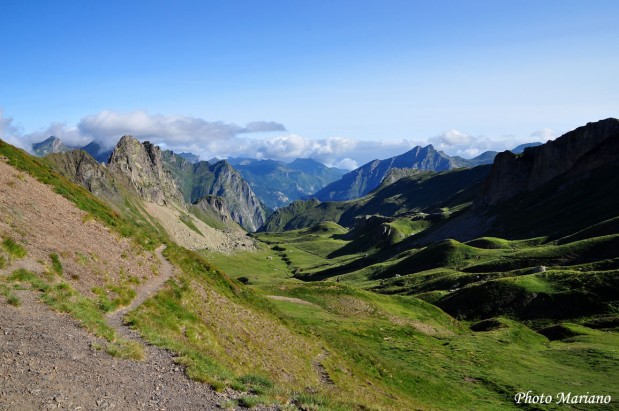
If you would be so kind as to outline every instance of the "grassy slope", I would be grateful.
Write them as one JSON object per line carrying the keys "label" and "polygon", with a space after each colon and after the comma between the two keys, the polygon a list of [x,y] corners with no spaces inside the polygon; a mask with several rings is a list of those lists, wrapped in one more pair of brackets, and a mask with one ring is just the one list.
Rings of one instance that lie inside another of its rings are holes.
{"label": "grassy slope", "polygon": [[[314,305],[278,300],[272,301],[289,322],[328,343],[324,348],[346,360],[346,370],[327,368],[337,385],[345,386],[348,373],[363,375],[379,400],[390,392],[399,402],[383,403],[389,409],[404,409],[402,403],[408,408],[461,409],[463,404],[474,404],[474,409],[509,409],[513,404],[511,397],[518,391],[534,388],[546,392],[559,392],[575,386],[586,387],[586,391],[606,392],[619,381],[613,372],[619,365],[619,353],[613,345],[619,340],[617,335],[586,328],[586,333],[563,341],[549,341],[523,324],[512,320],[502,320],[506,327],[476,334],[468,329],[468,322],[455,320],[433,306],[411,297],[376,295],[338,282],[298,283],[273,276],[266,264],[252,265],[254,276],[261,278],[253,287],[259,292],[303,300]],[[226,271],[234,275],[245,272],[243,265],[249,255],[238,255],[220,259]],[[281,245],[302,242],[297,233],[265,234],[272,245],[278,236]],[[272,260],[266,260],[269,250],[263,249],[264,261],[275,261],[281,252],[271,250]]]}
{"label": "grassy slope", "polygon": [[[240,254],[218,260],[218,265],[234,277],[246,275],[250,266],[256,283],[251,289],[231,280],[196,254],[170,245],[166,254],[183,272],[162,291],[130,315],[130,320],[151,342],[175,350],[191,377],[211,383],[216,389],[227,385],[285,401],[290,398],[307,409],[357,408],[361,405],[377,409],[462,409],[463,404],[476,409],[500,409],[515,408],[511,399],[515,392],[532,388],[544,392],[566,391],[572,389],[619,396],[617,336],[586,327],[565,325],[580,331],[565,340],[550,341],[522,324],[511,320],[501,320],[508,326],[485,332],[470,332],[467,322],[456,321],[432,305],[411,297],[377,295],[334,282],[301,284],[288,277],[298,269],[312,271],[328,265],[348,264],[364,255],[346,255],[335,260],[327,257],[348,242],[341,237],[345,230],[335,225],[325,225],[316,230],[265,236],[269,244],[256,255]],[[107,224],[152,248],[155,240],[144,241],[156,230],[149,225],[137,225],[123,215],[112,211],[89,194],[50,172],[44,163],[0,146],[4,154],[26,171],[53,185],[56,190]],[[535,248],[534,243],[506,243],[492,239],[499,247],[479,248],[480,264],[499,258],[501,250]],[[277,295],[304,300],[315,305],[276,300],[268,302],[260,294]],[[520,285],[539,292],[549,290],[545,281],[524,281]],[[320,383],[317,363],[328,372],[335,385]],[[455,249],[473,253],[474,245],[453,244]],[[470,276],[482,274],[462,271],[456,266],[446,271]],[[471,259],[452,259],[449,254],[446,261],[460,263]]]}

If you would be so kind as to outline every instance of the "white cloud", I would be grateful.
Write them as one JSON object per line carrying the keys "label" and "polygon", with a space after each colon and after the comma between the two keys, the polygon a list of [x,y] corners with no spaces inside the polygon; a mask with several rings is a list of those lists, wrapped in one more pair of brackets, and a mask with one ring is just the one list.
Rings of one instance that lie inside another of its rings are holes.
{"label": "white cloud", "polygon": [[24,135],[13,125],[12,118],[6,118],[0,109],[0,137],[10,143],[29,150],[32,144],[54,135],[70,146],[83,146],[95,139],[104,149],[111,149],[122,135],[129,134],[143,141],[148,140],[164,148],[179,152],[191,152],[203,159],[237,157],[267,158],[284,161],[290,161],[296,158],[312,158],[328,165],[351,169],[375,159],[385,159],[405,152],[418,145],[433,144],[435,148],[448,154],[470,158],[489,150],[502,151],[513,148],[520,144],[551,139],[558,135],[551,129],[544,128],[524,137],[506,135],[491,139],[484,136],[475,136],[456,129],[451,129],[439,135],[427,139],[394,141],[390,140],[358,140],[347,137],[334,137],[314,139],[291,133],[280,123],[263,121],[252,122],[244,126],[218,121],[208,121],[201,118],[186,116],[151,115],[144,111],[124,113],[105,111],[83,117],[75,127],[60,123],[53,123],[46,129]]}
{"label": "white cloud", "polygon": [[428,140],[437,150],[441,150],[450,155],[455,155],[467,158],[472,158],[486,151],[495,151],[499,152],[512,149],[524,143],[538,142],[545,142],[559,136],[554,130],[548,128],[544,128],[530,134],[529,136],[521,137],[513,135],[505,135],[491,139],[484,136],[473,136],[455,129],[449,130]]}
{"label": "white cloud", "polygon": [[333,166],[343,169],[351,170],[355,169],[359,167],[358,163],[354,160],[348,157],[341,160],[336,164]]}
{"label": "white cloud", "polygon": [[457,146],[462,145],[466,145],[470,144],[472,140],[471,136],[467,134],[455,129],[451,129],[436,137],[434,139],[438,144],[444,147]]}
{"label": "white cloud", "polygon": [[531,139],[535,139],[531,141],[538,141],[544,143],[550,140],[554,140],[561,135],[559,134],[554,130],[550,128],[543,128],[534,132],[530,135]]}
{"label": "white cloud", "polygon": [[200,118],[185,116],[179,116],[151,115],[144,111],[138,111],[127,113],[119,113],[107,110],[96,114],[84,117],[77,126],[81,135],[91,138],[107,148],[113,147],[121,135],[129,134],[143,140],[149,140],[156,144],[165,144],[171,147],[178,145],[187,145],[195,142],[208,144],[212,140],[230,139],[242,133],[277,131],[282,131],[286,129],[280,123],[260,121],[250,123],[245,127],[223,122],[210,122]]}
{"label": "white cloud", "polygon": [[0,108],[0,139],[8,143],[16,146],[21,148],[25,148],[20,138],[19,139],[20,133],[18,127],[13,125],[13,118],[9,117],[4,117],[4,112],[2,108]]}

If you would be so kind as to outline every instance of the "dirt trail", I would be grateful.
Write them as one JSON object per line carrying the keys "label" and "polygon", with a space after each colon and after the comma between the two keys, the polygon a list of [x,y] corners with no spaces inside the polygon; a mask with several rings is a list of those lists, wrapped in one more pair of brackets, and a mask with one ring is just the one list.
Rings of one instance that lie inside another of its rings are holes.
{"label": "dirt trail", "polygon": [[163,244],[155,250],[155,254],[160,263],[159,274],[151,279],[146,283],[139,286],[136,291],[136,295],[129,306],[127,306],[108,314],[108,323],[117,329],[121,335],[126,335],[130,331],[127,327],[123,325],[123,317],[129,312],[135,309],[161,288],[169,278],[171,278],[174,272],[174,268],[170,262],[164,257],[162,253],[167,246]]}
{"label": "dirt trail", "polygon": [[[145,343],[135,331],[122,324],[123,316],[131,310],[136,308],[163,286],[174,273],[175,268],[161,255],[165,245],[154,251],[161,264],[159,275],[139,287],[132,304],[109,315],[108,320],[122,337],[138,341],[145,345],[145,361],[135,361],[116,358],[95,348],[105,342],[89,333],[70,316],[56,313],[40,301],[38,292],[25,290],[15,291],[21,302],[21,307],[10,306],[0,299],[0,410],[101,410],[105,409],[132,410],[209,410],[220,409],[223,402],[241,395],[230,390],[223,393],[215,393],[209,386],[188,379],[182,367],[175,363],[171,352]],[[277,408],[260,406],[256,410],[267,410]],[[245,409],[240,406],[232,409]]]}
{"label": "dirt trail", "polygon": [[169,352],[151,346],[147,347],[147,359],[140,362],[115,358],[94,348],[102,341],[91,335],[69,316],[57,314],[39,301],[38,294],[32,291],[16,291],[23,305],[14,307],[0,301],[0,410],[47,410],[52,409],[75,410],[96,410],[107,409],[130,410],[158,410],[162,409],[187,410],[216,410],[226,397],[211,390],[208,386],[189,380],[174,362]]}
{"label": "dirt trail", "polygon": [[284,301],[293,303],[318,307],[320,307],[311,302],[297,298],[293,297],[280,296],[274,295],[268,295],[265,297],[275,300]]}
{"label": "dirt trail", "polygon": [[323,349],[323,351],[317,356],[313,362],[314,369],[319,376],[321,383],[330,386],[335,386],[334,382],[326,369],[323,364],[323,362],[330,354],[328,351]]}

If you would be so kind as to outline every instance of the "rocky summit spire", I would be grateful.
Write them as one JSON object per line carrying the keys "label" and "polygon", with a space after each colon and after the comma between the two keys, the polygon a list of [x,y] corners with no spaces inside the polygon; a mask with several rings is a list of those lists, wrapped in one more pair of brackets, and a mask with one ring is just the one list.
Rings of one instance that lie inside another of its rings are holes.
{"label": "rocky summit spire", "polygon": [[125,135],[119,141],[111,155],[108,167],[113,171],[125,176],[138,193],[142,199],[162,205],[172,203],[183,205],[183,197],[170,173],[163,166],[160,148],[147,141],[143,143],[131,136]]}

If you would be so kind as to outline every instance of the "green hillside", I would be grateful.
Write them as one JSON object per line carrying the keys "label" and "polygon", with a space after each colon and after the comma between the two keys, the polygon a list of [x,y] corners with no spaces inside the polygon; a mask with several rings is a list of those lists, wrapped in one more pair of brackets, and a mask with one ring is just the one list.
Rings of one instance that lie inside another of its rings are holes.
{"label": "green hillside", "polygon": [[375,191],[360,199],[340,202],[320,202],[314,199],[305,202],[299,201],[275,211],[260,230],[269,232],[299,229],[312,226],[323,221],[332,221],[348,227],[354,226],[355,218],[365,215],[378,214],[385,216],[398,216],[418,212],[425,212],[425,214],[436,214],[451,208],[458,209],[470,205],[480,189],[481,184],[490,171],[490,166],[485,165],[469,169],[461,169],[439,173],[429,172],[420,172],[414,175],[401,178],[390,184],[379,187]]}

